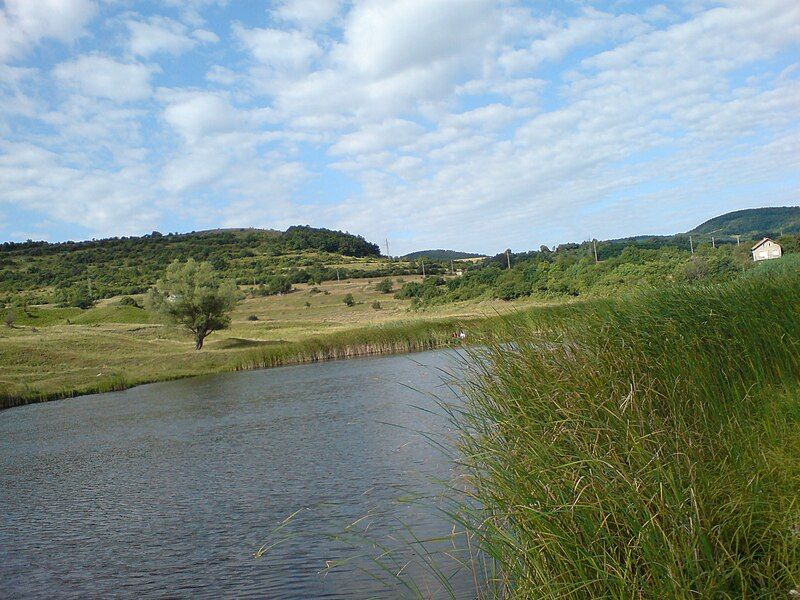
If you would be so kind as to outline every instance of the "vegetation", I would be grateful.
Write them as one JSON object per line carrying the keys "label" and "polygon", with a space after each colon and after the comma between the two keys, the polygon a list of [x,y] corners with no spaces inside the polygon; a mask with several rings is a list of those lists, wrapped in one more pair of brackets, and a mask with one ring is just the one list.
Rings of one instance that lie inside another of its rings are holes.
{"label": "vegetation", "polygon": [[157,232],[140,237],[57,243],[33,242],[0,244],[0,296],[5,295],[7,300],[25,291],[33,303],[57,302],[76,307],[79,299],[85,305],[103,298],[143,293],[153,285],[172,261],[192,259],[210,262],[218,272],[240,285],[269,284],[273,275],[288,277],[289,284],[336,279],[336,264],[348,260],[357,262],[351,266],[338,267],[341,276],[375,276],[392,274],[392,264],[374,263],[374,274],[368,275],[357,261],[377,259],[380,255],[378,246],[350,233],[303,227],[290,227],[286,232],[250,229],[240,230],[219,230],[186,234],[161,234]]}
{"label": "vegetation", "polygon": [[211,264],[207,262],[198,262],[190,259],[184,263],[176,260],[167,269],[165,274],[150,291],[148,298],[149,307],[165,315],[175,322],[187,328],[194,336],[196,350],[202,349],[205,338],[215,331],[227,328],[230,323],[230,313],[235,306],[239,295],[238,291],[234,285],[219,280]]}
{"label": "vegetation", "polygon": [[688,287],[684,284],[638,293],[630,297],[519,315],[509,322],[498,322],[471,352],[474,359],[467,379],[467,406],[452,413],[461,431],[460,445],[472,503],[460,506],[453,514],[477,537],[482,552],[497,562],[496,593],[503,598],[710,598],[785,597],[800,584],[800,272],[797,256],[763,264],[735,282]]}
{"label": "vegetation", "polygon": [[381,292],[385,294],[390,294],[393,290],[393,283],[391,278],[386,278],[379,282],[376,286],[376,290]]}
{"label": "vegetation", "polygon": [[[628,240],[624,244],[616,241],[562,245],[552,250],[545,248],[535,251],[511,255],[512,269],[507,269],[508,259],[505,253],[487,259],[480,264],[466,268],[462,277],[445,279],[439,276],[428,278],[424,283],[414,282],[405,285],[396,295],[401,298],[417,298],[422,307],[475,299],[495,299],[510,300],[525,297],[547,300],[575,298],[601,298],[667,283],[719,283],[733,280],[754,266],[749,245],[723,244],[695,241],[693,247],[675,239],[649,240],[639,242]],[[787,235],[778,239],[788,254],[800,250],[800,236]]]}
{"label": "vegetation", "polygon": [[[252,356],[266,350],[279,356],[280,364],[311,360],[310,351],[318,358],[429,348],[450,342],[456,323],[521,309],[532,304],[525,300],[512,303],[493,301],[435,307],[419,313],[409,313],[410,302],[377,292],[366,279],[319,284],[297,284],[293,293],[276,296],[251,295],[241,300],[231,314],[231,325],[206,339],[202,352],[195,352],[193,335],[188,329],[163,319],[160,314],[132,306],[119,306],[120,297],[101,300],[89,310],[51,305],[32,307],[28,314],[17,308],[14,328],[0,327],[0,408],[30,402],[130,387],[136,384],[238,369],[254,363]],[[370,345],[369,331],[376,328],[394,330],[395,342],[389,339]],[[342,301],[348,292],[362,301],[349,308]],[[0,308],[0,320],[4,319],[11,308]],[[424,332],[440,327],[433,339]],[[370,307],[373,301],[381,302],[381,311]],[[324,342],[325,348],[310,345],[315,340]],[[138,294],[134,299],[142,305],[145,299]],[[420,280],[417,275],[405,278]]]}
{"label": "vegetation", "polygon": [[800,207],[768,207],[770,208],[748,209],[731,212],[711,219],[693,229],[690,233],[728,235],[740,235],[744,238],[763,237],[777,237],[784,234],[800,234]]}
{"label": "vegetation", "polygon": [[343,299],[343,303],[347,306],[350,307],[355,306],[356,302],[352,294],[348,293]]}

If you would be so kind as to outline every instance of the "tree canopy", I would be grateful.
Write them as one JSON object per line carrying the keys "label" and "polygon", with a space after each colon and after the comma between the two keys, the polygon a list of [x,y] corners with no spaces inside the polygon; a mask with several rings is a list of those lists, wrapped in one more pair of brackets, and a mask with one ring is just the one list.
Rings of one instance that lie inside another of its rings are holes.
{"label": "tree canopy", "polygon": [[202,349],[205,338],[214,331],[227,328],[230,323],[230,313],[238,301],[239,293],[234,284],[220,280],[210,262],[198,262],[190,258],[184,263],[176,260],[169,265],[164,275],[148,293],[148,306],[153,310],[165,315],[174,322],[183,325],[194,334],[196,351]]}

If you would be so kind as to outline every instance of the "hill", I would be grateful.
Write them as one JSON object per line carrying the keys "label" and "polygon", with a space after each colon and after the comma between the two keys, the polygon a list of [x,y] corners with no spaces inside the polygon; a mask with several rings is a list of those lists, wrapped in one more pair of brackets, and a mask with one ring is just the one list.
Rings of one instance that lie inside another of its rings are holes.
{"label": "hill", "polygon": [[0,244],[0,294],[36,290],[48,294],[74,286],[91,286],[90,295],[94,298],[143,292],[155,282],[171,261],[192,259],[209,261],[226,276],[242,284],[270,283],[270,279],[279,276],[292,277],[290,283],[337,278],[336,267],[343,276],[348,277],[347,266],[354,263],[362,272],[365,266],[359,262],[380,259],[379,247],[356,235],[306,226],[293,226],[283,232],[256,229],[212,230],[182,234],[163,234],[156,232],[139,237],[127,237],[75,242],[50,243],[42,241]]}
{"label": "hill", "polygon": [[402,258],[409,260],[415,260],[424,257],[433,260],[457,260],[475,258],[480,258],[485,256],[481,254],[464,252],[442,249],[437,249],[433,250],[426,250],[413,252],[405,255]]}
{"label": "hill", "polygon": [[800,207],[768,207],[766,208],[747,209],[730,212],[711,219],[687,233],[698,234],[739,235],[743,237],[776,237],[784,233],[800,233]]}

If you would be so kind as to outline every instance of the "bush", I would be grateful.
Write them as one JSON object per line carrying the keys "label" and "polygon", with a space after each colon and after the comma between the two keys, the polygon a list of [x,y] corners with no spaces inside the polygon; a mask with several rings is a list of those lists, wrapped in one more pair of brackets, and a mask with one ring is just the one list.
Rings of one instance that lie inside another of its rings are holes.
{"label": "bush", "polygon": [[258,286],[258,293],[263,296],[276,295],[290,292],[292,289],[292,281],[287,277],[280,275],[276,275],[267,278],[266,282]]}
{"label": "bush", "polygon": [[118,305],[121,306],[128,306],[138,308],[142,308],[142,305],[137,302],[133,297],[129,296],[124,296],[119,300]]}
{"label": "bush", "polygon": [[6,327],[13,328],[15,324],[17,317],[16,311],[13,307],[8,309],[5,315],[4,320]]}
{"label": "bush", "polygon": [[390,294],[393,290],[393,284],[391,278],[385,278],[377,284],[375,289],[380,292],[386,294]]}
{"label": "bush", "polygon": [[344,304],[349,307],[355,306],[356,302],[352,294],[348,293],[343,299]]}
{"label": "bush", "polygon": [[376,310],[380,310],[382,307],[380,302],[378,301],[374,301],[371,306],[372,308]]}
{"label": "bush", "polygon": [[65,307],[75,307],[83,309],[91,308],[95,303],[89,286],[85,284],[79,284],[77,285],[60,291],[57,295],[60,306]]}
{"label": "bush", "polygon": [[257,321],[259,320],[257,315],[253,314],[252,314],[247,317],[248,322],[249,321]]}

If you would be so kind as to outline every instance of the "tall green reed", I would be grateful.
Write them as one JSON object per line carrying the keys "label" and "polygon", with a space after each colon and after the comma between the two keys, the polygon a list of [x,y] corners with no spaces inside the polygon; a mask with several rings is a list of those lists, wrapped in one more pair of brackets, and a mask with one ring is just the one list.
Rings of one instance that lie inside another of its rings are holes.
{"label": "tall green reed", "polygon": [[463,407],[452,412],[461,433],[458,443],[468,498],[451,512],[498,566],[492,593],[499,597],[542,598],[698,598],[783,597],[800,583],[800,310],[800,273],[796,268],[744,278],[730,285],[654,290],[615,302],[519,315],[496,325],[472,351]]}

